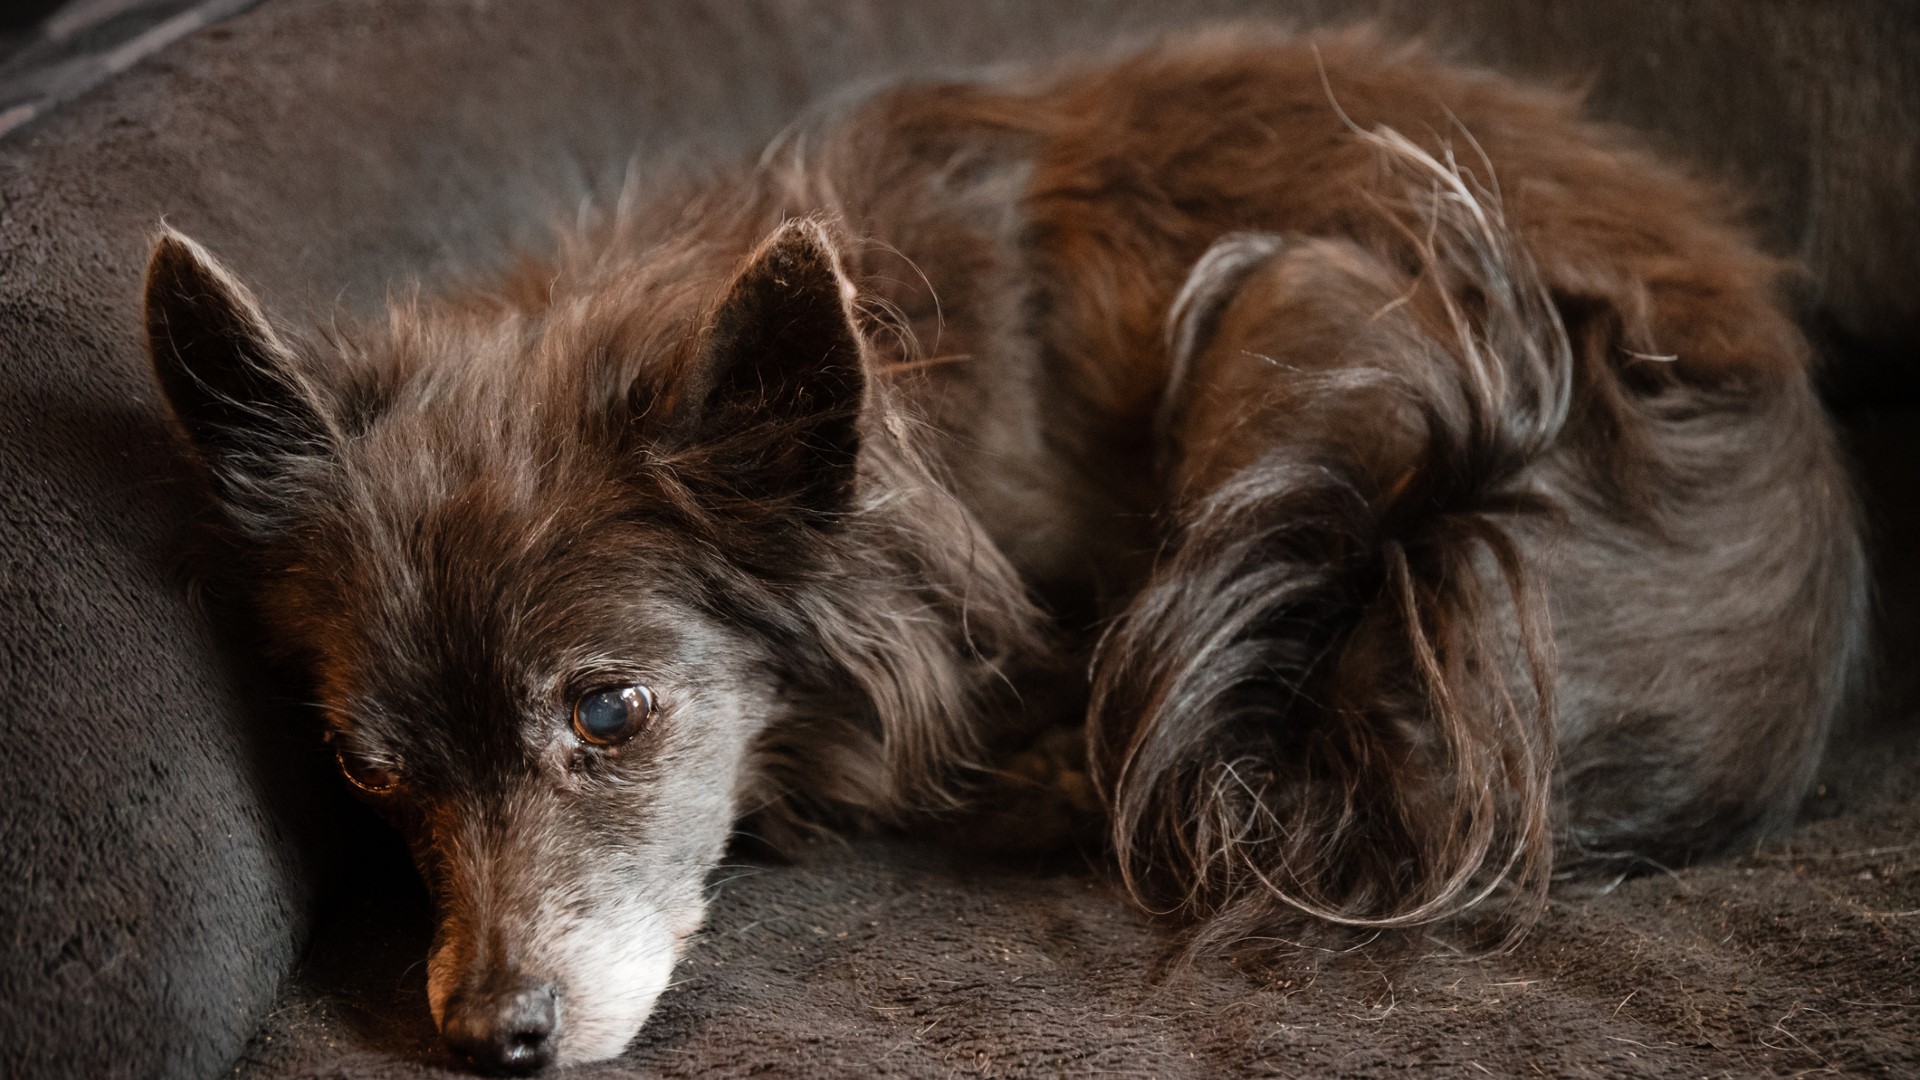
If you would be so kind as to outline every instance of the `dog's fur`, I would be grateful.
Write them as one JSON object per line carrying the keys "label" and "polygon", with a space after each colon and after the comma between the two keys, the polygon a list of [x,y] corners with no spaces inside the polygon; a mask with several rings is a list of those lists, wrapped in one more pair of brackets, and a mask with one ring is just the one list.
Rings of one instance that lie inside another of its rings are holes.
{"label": "dog's fur", "polygon": [[[1072,701],[1125,885],[1142,904],[1231,941],[1301,917],[1372,927],[1420,925],[1491,907],[1524,928],[1553,869],[1681,862],[1780,825],[1793,813],[1862,654],[1864,567],[1846,478],[1808,377],[1808,350],[1774,294],[1779,268],[1732,226],[1727,195],[1652,161],[1625,136],[1578,121],[1573,103],[1349,33],[1311,44],[1241,31],[1202,35],[1059,75],[893,87],[802,123],[740,174],[634,205],[496,283],[393,307],[387,325],[297,339],[275,330],[243,286],[184,236],[162,236],[148,277],[147,318],[159,380],[208,469],[271,625],[312,664],[337,746],[402,778],[379,802],[409,835],[441,911],[428,977],[435,1017],[462,1046],[482,1048],[529,986],[558,996],[559,1028],[504,1066],[607,1057],[639,1030],[703,910],[702,885],[737,821],[887,824],[942,805],[990,747],[1064,719],[1034,703]],[[602,749],[574,737],[570,703],[596,686],[650,684],[663,710],[633,742]]]}

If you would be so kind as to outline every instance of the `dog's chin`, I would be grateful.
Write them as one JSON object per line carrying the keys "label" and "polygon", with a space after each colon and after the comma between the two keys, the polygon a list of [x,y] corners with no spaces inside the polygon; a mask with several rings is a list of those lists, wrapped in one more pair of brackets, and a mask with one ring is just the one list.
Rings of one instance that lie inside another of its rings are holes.
{"label": "dog's chin", "polygon": [[593,1062],[619,1056],[647,1023],[661,994],[669,987],[677,950],[658,953],[636,967],[631,967],[621,973],[622,985],[617,989],[603,985],[583,984],[583,992],[564,994],[560,1000],[560,1034],[555,1063],[564,1066]]}
{"label": "dog's chin", "polygon": [[566,1065],[597,1061],[619,1055],[643,1028],[670,980],[691,930],[701,923],[700,907],[669,913],[648,906],[638,911],[628,906],[624,914],[578,926],[547,949],[560,986],[557,1064]]}

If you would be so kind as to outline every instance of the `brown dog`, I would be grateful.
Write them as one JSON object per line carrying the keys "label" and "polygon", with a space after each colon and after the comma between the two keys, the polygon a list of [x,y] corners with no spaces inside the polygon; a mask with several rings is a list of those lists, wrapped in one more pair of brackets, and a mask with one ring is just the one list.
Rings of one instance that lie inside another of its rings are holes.
{"label": "brown dog", "polygon": [[308,340],[282,335],[241,285],[184,236],[161,238],[148,277],[147,315],[158,379],[209,470],[271,625],[313,664],[343,771],[407,832],[440,909],[429,996],[446,1038],[481,1064],[514,1070],[615,1055],[642,1025],[704,911],[703,882],[741,816],[862,824],[932,807],[985,745],[1059,720],[1021,704],[1079,670],[1091,766],[1123,877],[1139,901],[1232,939],[1304,915],[1359,926],[1413,926],[1492,906],[1523,928],[1552,868],[1681,861],[1777,826],[1793,813],[1862,652],[1864,573],[1848,486],[1807,375],[1807,349],[1773,292],[1777,268],[1730,225],[1722,193],[1661,167],[1620,134],[1581,123],[1570,103],[1350,33],[1313,45],[1224,30],[1060,75],[896,87],[800,125],[735,178],[657,197],[500,282],[392,310],[387,326]]}

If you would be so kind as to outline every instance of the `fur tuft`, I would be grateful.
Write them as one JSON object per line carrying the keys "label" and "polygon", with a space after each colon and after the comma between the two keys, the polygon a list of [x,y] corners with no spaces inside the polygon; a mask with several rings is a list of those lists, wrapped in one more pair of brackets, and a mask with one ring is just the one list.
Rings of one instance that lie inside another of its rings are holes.
{"label": "fur tuft", "polygon": [[[1202,259],[1174,311],[1175,383],[1162,414],[1162,429],[1256,425],[1318,433],[1340,426],[1315,420],[1363,410],[1394,428],[1345,437],[1279,436],[1271,447],[1197,495],[1189,489],[1168,550],[1145,590],[1112,627],[1096,658],[1091,742],[1095,775],[1112,813],[1112,837],[1125,885],[1146,907],[1210,923],[1209,936],[1247,938],[1291,913],[1358,927],[1406,927],[1446,920],[1499,895],[1519,932],[1543,901],[1552,855],[1549,784],[1554,762],[1552,638],[1542,580],[1527,536],[1556,515],[1525,474],[1557,440],[1566,419],[1573,357],[1556,312],[1526,258],[1508,239],[1497,199],[1391,130],[1364,136],[1414,179],[1414,199],[1387,212],[1425,227],[1409,231],[1421,270],[1402,284],[1382,261],[1322,243],[1290,248],[1271,237],[1232,237]],[[1262,293],[1287,286],[1377,293],[1369,322],[1399,323],[1376,355],[1354,328],[1347,366],[1274,384],[1253,410],[1233,395],[1229,425],[1208,398],[1201,352],[1219,348],[1244,357],[1259,343],[1231,337],[1266,305],[1303,299]],[[1189,463],[1210,449],[1164,430]],[[1410,453],[1382,461],[1380,445],[1404,445]],[[1252,263],[1283,264],[1264,276]]]}

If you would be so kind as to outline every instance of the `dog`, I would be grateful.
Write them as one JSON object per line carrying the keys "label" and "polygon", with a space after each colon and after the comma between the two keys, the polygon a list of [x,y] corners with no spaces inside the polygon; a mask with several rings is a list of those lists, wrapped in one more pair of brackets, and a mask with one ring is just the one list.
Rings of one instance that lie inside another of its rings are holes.
{"label": "dog", "polygon": [[1810,379],[1811,353],[1775,291],[1784,266],[1754,248],[1726,191],[1659,162],[1625,133],[1582,120],[1571,96],[1516,85],[1357,30],[1303,40],[1239,26],[1041,72],[900,84],[822,107],[737,171],[633,199],[547,256],[351,329],[289,332],[206,249],[170,230],[156,241],[145,286],[145,319],[158,385],[199,457],[251,593],[280,647],[309,664],[342,773],[405,833],[438,908],[427,995],[446,1042],[484,1068],[523,1072],[617,1055],[642,1027],[705,912],[704,882],[743,819],[760,831],[898,826],[977,800],[997,753],[1060,727],[1077,733],[1118,878],[1137,903],[1223,945],[1299,920],[1368,929],[1423,926],[1483,912],[1523,932],[1555,876],[1677,864],[1762,836],[1791,819],[1864,655],[1865,568],[1849,481]]}

